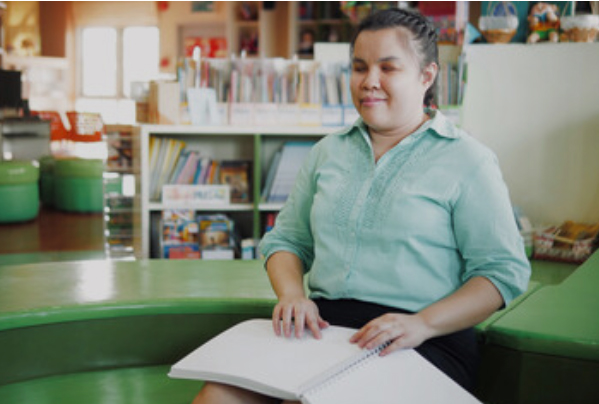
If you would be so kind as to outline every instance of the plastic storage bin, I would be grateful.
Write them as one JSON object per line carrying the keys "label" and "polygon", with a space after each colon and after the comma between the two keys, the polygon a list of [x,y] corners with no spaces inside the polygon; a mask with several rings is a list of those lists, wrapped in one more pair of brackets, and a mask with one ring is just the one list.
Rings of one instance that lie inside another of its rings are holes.
{"label": "plastic storage bin", "polygon": [[2,161],[0,164],[0,223],[10,223],[26,221],[36,218],[39,212],[39,192],[38,187],[39,169],[30,162],[20,161]]}
{"label": "plastic storage bin", "polygon": [[54,205],[57,209],[70,212],[103,212],[103,161],[99,159],[59,159],[55,161],[54,172]]}

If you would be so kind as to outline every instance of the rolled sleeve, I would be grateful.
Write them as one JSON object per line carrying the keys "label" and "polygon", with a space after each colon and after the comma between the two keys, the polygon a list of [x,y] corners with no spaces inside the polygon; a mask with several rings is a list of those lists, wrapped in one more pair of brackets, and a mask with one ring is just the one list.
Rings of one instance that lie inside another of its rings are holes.
{"label": "rolled sleeve", "polygon": [[522,239],[517,228],[507,188],[504,182],[495,156],[491,154],[479,164],[475,173],[471,173],[461,184],[453,211],[453,223],[456,240],[463,259],[465,263],[462,275],[462,283],[476,276],[486,277],[493,283],[501,294],[506,306],[515,298],[526,290],[531,272],[530,264],[526,256]]}
{"label": "rolled sleeve", "polygon": [[315,191],[314,174],[318,144],[313,147],[297,175],[294,186],[286,202],[278,215],[273,229],[265,234],[259,245],[259,250],[267,261],[271,255],[279,251],[285,251],[293,253],[301,259],[305,272],[309,271],[314,259],[314,248],[310,222],[310,214]]}

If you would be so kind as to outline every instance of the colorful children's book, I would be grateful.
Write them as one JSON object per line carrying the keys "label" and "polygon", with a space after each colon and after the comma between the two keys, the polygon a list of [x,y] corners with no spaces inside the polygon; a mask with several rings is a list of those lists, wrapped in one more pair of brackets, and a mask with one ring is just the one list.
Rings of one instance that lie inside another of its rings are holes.
{"label": "colorful children's book", "polygon": [[223,215],[207,215],[207,216],[198,216],[199,232],[199,244],[202,249],[230,248],[231,244],[230,234],[232,225],[229,219]]}
{"label": "colorful children's book", "polygon": [[231,191],[230,193],[231,203],[249,203],[251,199],[250,196],[250,171],[251,163],[248,161],[222,161],[220,165],[220,183],[229,186]]}

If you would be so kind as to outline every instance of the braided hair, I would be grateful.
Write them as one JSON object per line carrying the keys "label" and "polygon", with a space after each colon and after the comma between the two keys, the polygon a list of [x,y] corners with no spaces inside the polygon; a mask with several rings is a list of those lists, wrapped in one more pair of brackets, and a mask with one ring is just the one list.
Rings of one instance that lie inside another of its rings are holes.
{"label": "braided hair", "polygon": [[[420,64],[422,70],[431,63],[439,64],[438,57],[438,48],[437,43],[438,37],[436,29],[432,23],[424,16],[416,11],[395,8],[375,12],[360,22],[350,42],[350,51],[353,56],[354,46],[358,35],[363,31],[374,31],[391,28],[403,28],[408,30],[412,35],[412,42],[416,51]],[[424,97],[424,104],[429,107],[434,100],[437,83],[437,76],[434,81],[427,91]]]}

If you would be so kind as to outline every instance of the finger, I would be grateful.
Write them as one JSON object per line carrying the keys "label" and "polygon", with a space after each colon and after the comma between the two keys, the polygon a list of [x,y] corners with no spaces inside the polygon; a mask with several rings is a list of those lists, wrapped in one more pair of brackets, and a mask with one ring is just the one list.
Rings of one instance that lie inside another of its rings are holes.
{"label": "finger", "polygon": [[311,316],[307,316],[306,319],[306,323],[309,329],[312,333],[314,337],[314,338],[319,339],[323,338],[320,330],[319,321],[315,319]]}
{"label": "finger", "polygon": [[361,340],[363,336],[367,331],[368,324],[360,329],[350,337],[350,342],[353,343],[357,343]]}
{"label": "finger", "polygon": [[401,336],[397,338],[394,341],[382,351],[380,352],[379,356],[384,356],[388,355],[393,352],[396,351],[410,347],[406,344],[406,338],[402,336]]}
{"label": "finger", "polygon": [[279,336],[281,335],[281,308],[280,304],[277,304],[273,310],[272,321],[273,329],[276,335]]}
{"label": "finger", "polygon": [[293,307],[289,306],[283,309],[282,317],[283,323],[282,327],[285,337],[289,337],[291,336],[292,316]]}
{"label": "finger", "polygon": [[319,329],[323,329],[329,327],[329,322],[323,319],[319,316],[318,317],[318,325]]}
{"label": "finger", "polygon": [[397,335],[395,335],[390,331],[384,331],[382,332],[381,332],[375,336],[364,345],[364,348],[369,349],[374,349],[382,345],[395,338],[397,338]]}
{"label": "finger", "polygon": [[372,332],[379,327],[379,318],[372,320],[365,325],[357,332],[350,338],[350,342],[359,344],[360,346],[360,342],[364,340],[365,338],[368,339],[367,334]]}
{"label": "finger", "polygon": [[295,315],[295,334],[296,338],[301,338],[303,334],[304,330],[305,315],[303,311],[298,311],[296,308]]}
{"label": "finger", "polygon": [[355,341],[355,342],[359,347],[364,348],[383,331],[377,326],[367,326],[363,330],[363,331]]}

